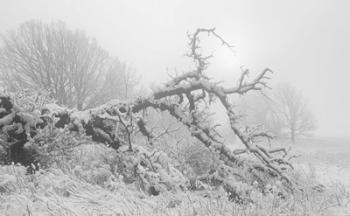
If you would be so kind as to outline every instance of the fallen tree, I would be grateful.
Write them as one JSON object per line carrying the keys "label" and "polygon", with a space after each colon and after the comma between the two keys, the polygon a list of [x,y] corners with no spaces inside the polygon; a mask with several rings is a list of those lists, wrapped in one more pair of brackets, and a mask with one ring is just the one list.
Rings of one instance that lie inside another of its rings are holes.
{"label": "fallen tree", "polygon": [[[240,125],[239,115],[235,113],[234,107],[230,101],[230,95],[242,95],[250,91],[261,90],[267,86],[268,75],[273,72],[269,69],[265,69],[252,80],[247,80],[248,70],[243,70],[236,86],[229,88],[225,88],[219,84],[212,81],[205,73],[211,56],[204,56],[200,53],[199,36],[204,33],[214,37],[221,41],[224,46],[231,46],[216,33],[214,29],[198,29],[193,35],[189,35],[190,43],[190,51],[188,56],[193,59],[195,66],[193,70],[175,77],[154,91],[150,96],[140,98],[130,102],[112,101],[94,109],[82,111],[72,110],[54,105],[48,105],[37,112],[28,112],[23,110],[15,104],[12,98],[4,95],[0,97],[0,115],[1,145],[5,152],[5,158],[3,159],[6,163],[17,162],[27,166],[36,161],[24,148],[25,144],[34,139],[39,130],[49,126],[59,128],[66,128],[70,131],[85,134],[90,137],[93,141],[105,144],[120,152],[121,146],[127,146],[127,151],[133,151],[132,136],[139,132],[152,144],[156,136],[148,129],[142,111],[150,108],[167,112],[173,117],[187,127],[191,134],[212,151],[220,155],[224,168],[228,173],[234,167],[239,167],[252,173],[257,172],[264,173],[272,178],[281,180],[289,191],[293,191],[295,187],[294,183],[284,170],[294,168],[284,157],[274,157],[273,153],[280,152],[286,153],[285,149],[277,149],[269,150],[258,144],[255,140],[263,138],[268,140],[273,138],[271,134],[261,130]],[[209,120],[208,116],[210,116],[209,107],[214,100],[218,100],[226,111],[231,129],[245,148],[232,151],[225,145],[216,129],[217,125]],[[227,184],[226,188],[233,188],[228,182],[212,175],[200,178]],[[245,152],[253,155],[256,160],[252,162],[241,157]],[[263,187],[267,183],[257,177],[258,183]]]}

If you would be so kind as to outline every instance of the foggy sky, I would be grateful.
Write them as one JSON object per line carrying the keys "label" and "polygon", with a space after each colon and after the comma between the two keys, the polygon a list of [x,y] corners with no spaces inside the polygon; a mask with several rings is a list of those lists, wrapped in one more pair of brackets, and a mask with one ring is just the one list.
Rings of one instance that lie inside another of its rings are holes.
{"label": "foggy sky", "polygon": [[214,54],[215,58],[209,72],[219,80],[224,79],[228,83],[235,83],[234,78],[239,72],[239,66],[244,65],[256,73],[269,66],[274,72],[272,83],[283,81],[291,82],[303,91],[304,96],[308,98],[318,123],[317,136],[350,136],[350,66],[350,0],[303,0],[285,1],[281,0],[203,1],[176,0],[171,1],[159,0],[136,1],[128,0],[123,1],[113,0],[32,0],[0,0],[0,33],[16,28],[21,22],[32,19],[41,19],[48,22],[59,19],[67,23],[69,27],[82,29],[90,36],[95,37],[101,46],[117,57],[132,64],[142,76],[144,85],[166,81],[169,75],[176,70],[180,72],[187,69],[185,58],[187,40],[186,33],[192,32],[198,27],[216,27],[218,32],[234,46],[234,54],[219,47]]}

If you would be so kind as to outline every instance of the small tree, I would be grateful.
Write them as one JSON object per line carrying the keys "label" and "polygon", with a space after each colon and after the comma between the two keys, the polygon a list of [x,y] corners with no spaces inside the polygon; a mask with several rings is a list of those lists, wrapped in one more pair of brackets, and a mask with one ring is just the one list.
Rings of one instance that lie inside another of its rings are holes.
{"label": "small tree", "polygon": [[306,135],[310,132],[315,129],[315,119],[308,107],[307,100],[303,98],[302,93],[289,83],[278,85],[270,91],[264,92],[264,94],[257,92],[253,92],[250,94],[243,96],[238,103],[241,111],[245,117],[243,119],[248,124],[263,125],[268,131],[272,132],[275,136],[280,137],[287,135],[292,141],[294,143],[296,138],[300,136]]}
{"label": "small tree", "polygon": [[[110,95],[101,95],[101,91],[106,81],[112,82],[129,75],[126,67],[116,67],[115,61],[111,59],[106,51],[99,46],[95,40],[88,37],[82,32],[70,30],[62,22],[58,22],[50,24],[34,21],[30,21],[22,24],[16,31],[12,31],[8,34],[2,37],[3,41],[3,45],[0,51],[0,68],[2,78],[6,87],[10,90],[20,89],[25,88],[35,90],[41,89],[49,92],[51,97],[57,100],[58,103],[81,110],[92,104],[101,104],[114,97]],[[115,95],[120,94],[118,85],[108,86],[113,90]],[[96,94],[101,98],[99,103],[92,102],[91,100],[96,99]],[[119,61],[118,65],[123,65]]]}
{"label": "small tree", "polygon": [[301,136],[306,135],[310,132],[316,128],[315,121],[314,117],[309,109],[307,101],[303,96],[301,92],[296,89],[295,87],[288,83],[281,85],[276,86],[274,92],[274,106],[273,108],[275,113],[278,118],[283,124],[289,136],[293,143],[295,143],[295,138]]}
{"label": "small tree", "polygon": [[265,92],[262,94],[259,92],[250,92],[249,94],[245,95],[239,99],[238,103],[238,107],[243,116],[242,120],[248,125],[259,125],[264,126],[266,130],[273,133],[277,138],[282,136],[284,124],[279,117],[274,107],[276,105],[272,97],[271,92]]}

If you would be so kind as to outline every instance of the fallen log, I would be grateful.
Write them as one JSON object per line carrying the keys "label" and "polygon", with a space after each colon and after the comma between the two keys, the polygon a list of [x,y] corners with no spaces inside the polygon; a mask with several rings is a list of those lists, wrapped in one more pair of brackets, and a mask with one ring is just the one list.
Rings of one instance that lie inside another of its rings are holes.
{"label": "fallen log", "polygon": [[[26,143],[36,136],[39,130],[50,125],[59,128],[65,128],[72,132],[76,132],[90,136],[93,141],[105,144],[117,150],[124,145],[128,146],[128,150],[132,152],[132,137],[137,132],[141,132],[151,143],[154,136],[147,128],[146,121],[142,118],[141,111],[151,108],[168,113],[188,128],[191,134],[214,152],[220,154],[223,161],[230,166],[248,166],[249,171],[259,170],[284,181],[289,189],[293,190],[294,185],[290,178],[283,171],[286,165],[293,167],[283,158],[276,158],[271,154],[278,151],[265,149],[254,141],[258,138],[272,139],[269,133],[257,130],[247,130],[247,127],[241,127],[238,115],[234,112],[234,107],[230,102],[230,95],[241,95],[250,91],[261,90],[267,86],[266,80],[269,79],[270,69],[263,70],[254,80],[246,81],[249,70],[243,70],[236,86],[229,88],[225,88],[217,83],[211,81],[204,73],[207,67],[209,56],[202,56],[199,52],[199,35],[205,32],[219,39],[225,45],[229,44],[215,33],[215,29],[198,29],[190,38],[190,52],[188,56],[192,58],[196,66],[194,70],[175,77],[169,82],[157,89],[149,96],[140,98],[130,102],[113,101],[93,109],[82,111],[72,110],[52,104],[34,112],[27,112],[16,106],[11,98],[4,95],[0,96],[0,130],[6,152],[6,162],[17,162],[27,165],[33,162],[24,147]],[[214,99],[217,99],[227,112],[227,116],[232,130],[246,149],[239,152],[245,152],[250,153],[259,161],[257,166],[246,163],[233,151],[226,147],[220,138],[220,134],[216,131],[215,126],[206,117],[209,113],[209,107]]]}

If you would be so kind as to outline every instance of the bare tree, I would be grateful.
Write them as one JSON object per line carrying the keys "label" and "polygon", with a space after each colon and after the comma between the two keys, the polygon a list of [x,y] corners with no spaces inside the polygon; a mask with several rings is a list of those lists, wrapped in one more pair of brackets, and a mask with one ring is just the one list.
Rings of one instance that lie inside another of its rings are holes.
{"label": "bare tree", "polygon": [[295,87],[288,83],[278,85],[274,90],[274,104],[273,108],[275,115],[284,127],[289,136],[293,143],[295,143],[295,139],[300,136],[306,135],[310,132],[316,128],[315,121],[314,117],[309,109],[307,101],[303,96],[301,92],[296,89]]}
{"label": "bare tree", "polygon": [[[120,79],[119,75],[127,76],[126,67],[117,67],[111,63],[111,59],[106,51],[101,48],[94,39],[87,37],[83,32],[70,30],[61,22],[46,24],[36,21],[29,21],[21,25],[16,31],[12,31],[8,34],[2,37],[3,41],[3,46],[0,52],[0,68],[2,79],[5,80],[5,85],[11,90],[25,88],[38,90],[41,89],[49,92],[52,98],[56,99],[58,103],[81,110],[90,104],[95,94],[101,93],[101,87],[104,83],[103,77],[110,76],[107,72],[114,73],[114,77],[107,77],[115,80]],[[102,98],[111,99],[110,95]]]}
{"label": "bare tree", "polygon": [[306,135],[310,132],[315,129],[315,119],[308,107],[307,100],[303,98],[302,93],[289,83],[279,84],[270,91],[266,91],[262,94],[259,92],[253,92],[247,95],[244,95],[238,102],[240,110],[244,116],[243,121],[250,125],[263,125],[267,131],[272,132],[277,137],[289,137],[295,144],[295,139],[300,136]]}
{"label": "bare tree", "polygon": [[276,106],[274,101],[272,98],[272,91],[264,91],[264,93],[258,92],[252,92],[239,98],[238,103],[238,108],[242,116],[242,120],[245,124],[250,125],[260,125],[264,127],[268,131],[272,133],[275,137],[279,138],[283,136],[283,131],[284,123],[280,119],[276,111],[275,106]]}

